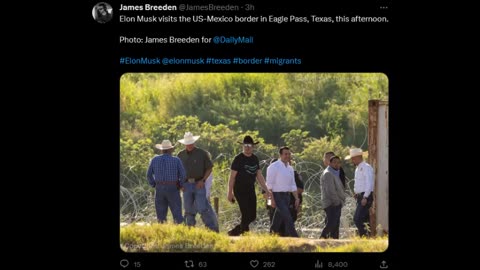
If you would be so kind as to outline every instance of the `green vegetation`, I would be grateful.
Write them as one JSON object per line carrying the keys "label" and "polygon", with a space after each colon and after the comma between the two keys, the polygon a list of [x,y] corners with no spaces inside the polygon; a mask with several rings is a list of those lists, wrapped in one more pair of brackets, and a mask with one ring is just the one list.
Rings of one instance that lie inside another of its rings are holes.
{"label": "green vegetation", "polygon": [[[219,198],[219,225],[222,232],[229,230],[240,221],[238,205],[227,202],[226,196],[229,168],[234,156],[242,150],[238,143],[246,134],[261,142],[255,151],[260,160],[264,175],[266,166],[277,156],[277,149],[282,145],[290,145],[294,153],[295,167],[305,181],[305,190],[302,213],[295,225],[304,231],[303,237],[319,237],[319,229],[324,227],[324,212],[320,206],[319,178],[323,170],[322,156],[325,151],[333,151],[343,157],[348,154],[348,148],[354,146],[367,149],[368,99],[388,100],[388,79],[382,74],[255,73],[226,73],[204,74],[200,73],[150,74],[133,73],[123,75],[120,82],[120,168],[121,222],[155,221],[154,190],[148,186],[145,175],[150,159],[157,153],[153,145],[169,138],[174,144],[187,130],[202,136],[196,145],[209,151],[214,161],[212,195]],[[342,221],[341,238],[351,237],[352,219],[356,201],[349,197],[342,211]],[[259,193],[258,198],[257,220],[250,226],[253,232],[267,232],[269,222],[263,198]],[[348,179],[353,177],[353,167],[346,161],[343,165]],[[348,180],[348,192],[353,186],[352,180]],[[182,145],[177,145],[174,155],[182,149]]]}
{"label": "green vegetation", "polygon": [[128,225],[120,228],[120,232],[121,248],[127,252],[381,252],[385,251],[388,245],[388,238],[363,239],[355,238],[346,241],[338,240],[319,240],[284,238],[267,234],[250,233],[245,236],[233,238],[229,237],[225,234],[220,234],[196,227],[187,227],[183,225],[163,224],[148,224],[143,226],[133,225]]}

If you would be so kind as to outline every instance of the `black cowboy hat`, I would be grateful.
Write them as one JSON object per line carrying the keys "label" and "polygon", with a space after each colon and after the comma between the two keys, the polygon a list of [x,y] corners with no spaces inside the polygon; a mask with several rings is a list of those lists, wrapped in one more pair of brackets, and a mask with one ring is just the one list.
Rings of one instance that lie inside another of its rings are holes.
{"label": "black cowboy hat", "polygon": [[259,142],[260,141],[254,142],[252,137],[247,135],[247,136],[244,137],[243,142],[238,142],[241,144],[251,144],[255,145],[259,143]]}

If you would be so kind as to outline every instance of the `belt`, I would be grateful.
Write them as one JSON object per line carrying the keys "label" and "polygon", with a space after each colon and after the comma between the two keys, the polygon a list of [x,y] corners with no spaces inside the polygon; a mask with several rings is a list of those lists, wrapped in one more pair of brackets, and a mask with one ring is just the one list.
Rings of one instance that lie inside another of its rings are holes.
{"label": "belt", "polygon": [[282,193],[280,194],[287,193],[292,193],[289,191],[285,191],[287,192],[272,192],[275,193]]}
{"label": "belt", "polygon": [[[363,196],[365,192],[360,192],[362,193],[356,193],[355,195],[359,196]],[[369,196],[369,197],[373,195],[373,191],[372,191]]]}
{"label": "belt", "polygon": [[201,178],[186,178],[188,179],[184,182],[195,183],[203,179],[203,177],[199,177]]}

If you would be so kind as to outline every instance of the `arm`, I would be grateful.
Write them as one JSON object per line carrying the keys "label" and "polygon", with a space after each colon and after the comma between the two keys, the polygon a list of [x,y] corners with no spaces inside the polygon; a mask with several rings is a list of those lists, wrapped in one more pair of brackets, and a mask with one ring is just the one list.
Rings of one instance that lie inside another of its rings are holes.
{"label": "arm", "polygon": [[275,208],[276,207],[276,203],[273,194],[273,186],[275,185],[276,181],[276,169],[274,168],[275,167],[271,165],[267,167],[267,174],[266,185],[268,190],[269,196],[271,200],[271,207]]}
{"label": "arm", "polygon": [[207,178],[208,178],[212,171],[212,168],[206,170],[202,179],[203,180],[201,180],[196,183],[196,187],[199,189],[204,187],[205,186],[205,182]]}
{"label": "arm", "polygon": [[204,163],[204,168],[206,168],[206,169],[203,176],[201,180],[196,183],[196,187],[199,189],[204,187],[206,179],[210,176],[211,172],[212,172],[213,164],[211,160],[210,155],[208,152],[205,152]]}
{"label": "arm", "polygon": [[261,174],[261,170],[258,170],[257,173],[256,179],[263,191],[265,191],[264,197],[267,199],[270,198],[271,202],[271,207],[275,208],[275,203],[272,192],[273,191],[269,190],[266,184],[265,177],[264,179],[262,172]]}
{"label": "arm", "polygon": [[267,174],[266,185],[268,190],[271,191],[272,191],[273,187],[275,184],[276,175],[276,171],[271,164],[267,169]]}
{"label": "arm", "polygon": [[153,158],[150,162],[149,169],[148,167],[147,174],[147,179],[149,183],[150,186],[155,187],[155,182],[153,176],[153,167],[152,162],[153,164]]}
{"label": "arm", "polygon": [[231,170],[229,181],[228,183],[228,187],[227,200],[233,203],[234,201],[234,197],[233,190],[235,183],[235,178],[237,174],[237,171],[233,170]]}
{"label": "arm", "polygon": [[297,191],[300,196],[303,193],[304,189],[304,184],[301,176],[300,175],[297,171],[294,171],[295,181],[295,183],[297,187]]}
{"label": "arm", "polygon": [[177,160],[177,166],[179,178],[178,180],[179,184],[179,188],[183,190],[183,182],[185,181],[186,177],[186,172],[182,162],[178,157]]}
{"label": "arm", "polygon": [[300,201],[297,190],[295,189],[296,190],[292,191],[292,193],[295,199],[295,209],[299,209],[298,208],[300,204]]}
{"label": "arm", "polygon": [[295,209],[298,209],[299,205],[300,205],[300,201],[298,193],[297,181],[296,181],[297,176],[294,170],[293,174],[293,178],[291,180],[291,189],[290,187],[293,197],[294,195],[295,201]]}
{"label": "arm", "polygon": [[206,170],[202,180],[202,182],[205,182],[208,178],[212,172],[212,168]]}
{"label": "arm", "polygon": [[335,185],[337,197],[338,197],[343,205],[345,202],[346,197],[346,193],[343,184],[340,182],[339,184],[338,181],[335,181]]}
{"label": "arm", "polygon": [[269,192],[268,188],[266,184],[265,177],[264,179],[262,172],[261,174],[261,170],[258,170],[257,172],[256,179],[259,184],[263,190],[267,193]]}
{"label": "arm", "polygon": [[373,169],[372,167],[368,167],[368,169],[364,171],[364,176],[366,180],[366,190],[364,194],[364,197],[367,199],[373,189],[374,185],[374,180]]}

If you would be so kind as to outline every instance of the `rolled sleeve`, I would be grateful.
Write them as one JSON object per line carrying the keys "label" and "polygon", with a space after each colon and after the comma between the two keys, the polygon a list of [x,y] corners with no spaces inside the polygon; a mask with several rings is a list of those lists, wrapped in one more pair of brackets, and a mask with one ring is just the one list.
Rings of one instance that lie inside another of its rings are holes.
{"label": "rolled sleeve", "polygon": [[205,152],[204,163],[205,170],[209,170],[209,169],[213,168],[213,164],[211,159],[208,153],[209,152]]}

